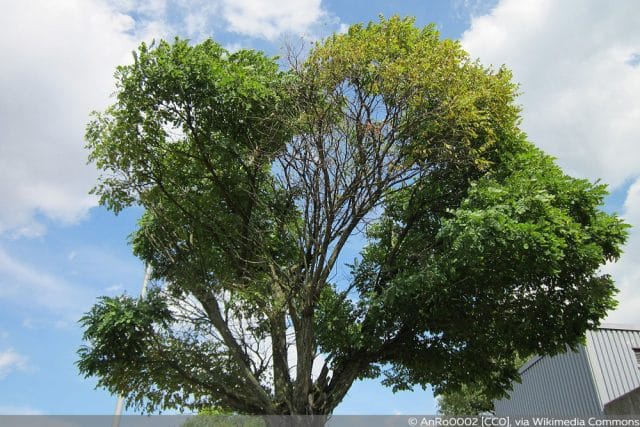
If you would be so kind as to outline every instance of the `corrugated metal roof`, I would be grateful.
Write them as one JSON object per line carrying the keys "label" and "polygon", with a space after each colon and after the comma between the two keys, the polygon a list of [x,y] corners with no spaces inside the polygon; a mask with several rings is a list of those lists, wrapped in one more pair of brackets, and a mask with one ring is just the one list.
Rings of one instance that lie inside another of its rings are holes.
{"label": "corrugated metal roof", "polygon": [[633,348],[640,348],[640,328],[626,325],[603,325],[599,330],[587,332],[587,356],[602,406],[639,387],[640,387],[640,373]]}
{"label": "corrugated metal roof", "polygon": [[601,415],[606,404],[640,387],[640,371],[634,349],[640,349],[640,325],[603,324],[598,330],[588,332],[586,338],[586,346],[581,346],[576,353],[571,351],[552,357],[534,357],[520,368],[522,382],[514,385],[509,399],[503,399],[495,402],[496,415],[554,415],[558,416],[575,415]]}

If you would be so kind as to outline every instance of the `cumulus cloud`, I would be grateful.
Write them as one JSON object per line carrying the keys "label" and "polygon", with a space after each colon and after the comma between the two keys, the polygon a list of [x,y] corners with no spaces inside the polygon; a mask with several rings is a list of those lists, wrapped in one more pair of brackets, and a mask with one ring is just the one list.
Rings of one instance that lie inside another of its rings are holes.
{"label": "cumulus cloud", "polygon": [[12,372],[18,370],[23,371],[27,369],[27,358],[19,353],[12,349],[7,349],[9,350],[0,351],[0,380],[3,379]]}
{"label": "cumulus cloud", "polygon": [[97,175],[94,167],[86,165],[83,135],[90,111],[104,107],[113,88],[113,72],[116,65],[130,60],[130,53],[141,37],[151,36],[149,26],[140,26],[128,15],[115,11],[107,3],[76,0],[61,2],[37,0],[28,2],[10,2],[4,5],[0,20],[0,50],[3,59],[0,64],[0,138],[0,233],[34,236],[44,233],[43,217],[66,225],[84,217],[96,201],[87,194]]}
{"label": "cumulus cloud", "polygon": [[606,321],[640,323],[640,314],[637,309],[640,304],[640,229],[640,145],[637,140],[640,133],[640,18],[637,1],[623,0],[606,4],[595,0],[501,0],[490,12],[472,19],[470,29],[463,34],[462,45],[475,57],[479,57],[483,63],[498,66],[502,64],[513,70],[515,80],[521,83],[522,94],[519,100],[523,107],[523,127],[532,141],[554,156],[569,173],[594,180],[600,178],[613,187],[623,189],[628,182],[636,181],[628,190],[624,211],[625,220],[634,226],[623,256],[619,263],[606,266],[605,272],[612,274],[619,288],[620,306]]}
{"label": "cumulus cloud", "polygon": [[176,0],[169,9],[171,12],[164,20],[176,22],[174,26],[191,39],[197,40],[214,35],[219,32],[228,32],[238,36],[267,40],[272,42],[285,35],[299,35],[314,39],[322,36],[322,25],[329,26],[332,30],[340,27],[340,20],[323,8],[320,0],[196,0],[188,1]]}
{"label": "cumulus cloud", "polygon": [[640,70],[634,60],[640,52],[640,22],[637,2],[629,0],[606,3],[595,0],[501,0],[489,14],[475,17],[462,39],[463,46],[475,57],[479,57],[483,63],[498,66],[505,63],[514,73],[515,80],[521,84],[522,95],[519,100],[524,108],[523,126],[532,141],[557,158],[570,173],[592,179],[600,178],[614,187],[620,186],[639,175],[640,145],[637,140],[640,130]]}
{"label": "cumulus cloud", "polygon": [[327,13],[321,8],[321,0],[222,0],[222,7],[223,14],[229,25],[229,30],[251,36],[259,36],[267,39],[273,40],[283,33],[291,32],[297,34],[305,33],[309,27],[317,23]]}
{"label": "cumulus cloud", "polygon": [[620,291],[618,295],[619,307],[607,317],[607,322],[640,324],[640,290],[640,179],[638,179],[629,188],[624,205],[624,218],[629,223],[635,225],[631,230],[624,254],[620,261],[615,264],[608,265],[605,270],[616,279],[616,283]]}
{"label": "cumulus cloud", "polygon": [[320,0],[154,0],[150,1],[134,0],[109,0],[116,9],[136,17],[144,22],[162,23],[173,32],[197,41],[221,32],[231,32],[237,35],[273,41],[284,34],[307,35],[318,36],[318,34],[308,34],[318,30],[319,24],[339,25],[339,20],[324,9]]}
{"label": "cumulus cloud", "polygon": [[84,218],[96,200],[87,194],[98,174],[92,165],[86,165],[87,153],[84,149],[83,135],[90,111],[103,109],[109,102],[109,95],[113,90],[113,71],[117,65],[131,61],[131,52],[142,41],[172,37],[177,34],[198,40],[220,30],[271,40],[286,32],[303,33],[326,15],[319,0],[238,1],[222,0],[188,2],[183,0],[110,0],[53,2],[45,0],[35,0],[28,2],[8,2],[0,15],[0,76],[0,201],[0,235],[37,236],[45,233],[47,219],[66,225]]}

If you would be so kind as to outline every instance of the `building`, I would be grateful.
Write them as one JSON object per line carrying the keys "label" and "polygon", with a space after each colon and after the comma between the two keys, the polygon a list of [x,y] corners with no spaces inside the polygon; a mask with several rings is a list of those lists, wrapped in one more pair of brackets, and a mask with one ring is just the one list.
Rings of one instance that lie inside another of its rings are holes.
{"label": "building", "polygon": [[494,402],[496,416],[513,415],[586,416],[621,415],[640,414],[640,326],[604,324],[597,330],[587,332],[586,343],[575,352],[571,351],[555,356],[534,357],[520,369],[522,383],[515,383],[509,397]]}

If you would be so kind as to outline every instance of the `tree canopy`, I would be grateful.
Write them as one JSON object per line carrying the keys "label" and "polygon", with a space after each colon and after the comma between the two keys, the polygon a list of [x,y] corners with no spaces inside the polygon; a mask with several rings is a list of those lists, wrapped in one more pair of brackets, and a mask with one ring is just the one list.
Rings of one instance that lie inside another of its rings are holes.
{"label": "tree canopy", "polygon": [[[151,411],[170,408],[214,408],[246,414],[331,414],[355,380],[383,376],[383,383],[397,390],[430,384],[439,392],[472,382],[482,384],[488,395],[501,396],[517,376],[517,356],[553,354],[578,345],[587,329],[594,328],[615,304],[613,279],[598,272],[600,266],[619,257],[627,227],[620,219],[601,210],[606,186],[569,177],[520,130],[516,87],[507,68],[489,69],[470,59],[457,42],[441,39],[434,26],[416,28],[412,19],[393,18],[351,28],[314,45],[306,59],[292,58],[287,70],[260,52],[241,50],[232,54],[210,39],[194,45],[183,39],[139,47],[132,64],[117,68],[115,103],[92,119],[86,132],[90,158],[103,172],[95,191],[103,205],[117,212],[128,206],[141,205],[145,211],[131,240],[135,254],[151,266],[158,286],[140,301],[127,296],[100,299],[82,319],[85,343],[79,350],[79,371],[98,378],[98,385],[126,397],[129,405]],[[346,245],[365,240],[358,259],[345,265]]]}

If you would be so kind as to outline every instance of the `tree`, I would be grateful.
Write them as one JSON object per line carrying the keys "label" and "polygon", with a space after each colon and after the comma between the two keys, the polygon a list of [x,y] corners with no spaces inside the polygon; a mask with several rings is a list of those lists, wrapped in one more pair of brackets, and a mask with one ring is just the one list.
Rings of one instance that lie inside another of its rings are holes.
{"label": "tree", "polygon": [[[613,280],[597,271],[604,262],[619,258],[627,227],[618,217],[600,211],[606,187],[566,176],[549,157],[529,143],[520,128],[515,86],[507,69],[491,69],[471,60],[455,41],[440,39],[435,27],[416,28],[412,19],[393,18],[358,26],[315,45],[304,62],[292,58],[289,70],[281,70],[274,60],[251,50],[230,54],[210,39],[194,46],[181,39],[138,48],[133,64],[117,68],[116,103],[91,121],[86,136],[92,160],[104,172],[95,190],[103,204],[116,212],[135,204],[146,209],[131,239],[134,253],[151,266],[159,285],[141,301],[125,296],[101,299],[82,319],[86,344],[79,349],[79,369],[86,376],[98,376],[98,385],[127,397],[128,404],[151,411],[166,408],[214,408],[245,414],[331,414],[356,379],[384,376],[383,383],[397,390],[432,384],[438,393],[473,380],[484,385],[489,395],[500,396],[517,376],[516,355],[553,354],[578,345],[587,329],[593,329],[615,304]],[[352,266],[343,267],[345,246],[360,235],[368,240]]]}
{"label": "tree", "polygon": [[463,384],[458,390],[450,390],[437,396],[438,408],[438,413],[447,416],[477,416],[481,414],[492,412],[494,408],[492,400],[484,394],[481,386]]}
{"label": "tree", "polygon": [[[476,416],[495,412],[492,396],[488,394],[485,385],[477,382],[468,382],[460,385],[455,388],[451,388],[444,390],[436,396],[438,404],[438,413],[447,416]],[[516,364],[520,369],[526,363],[525,359],[516,358]]]}

